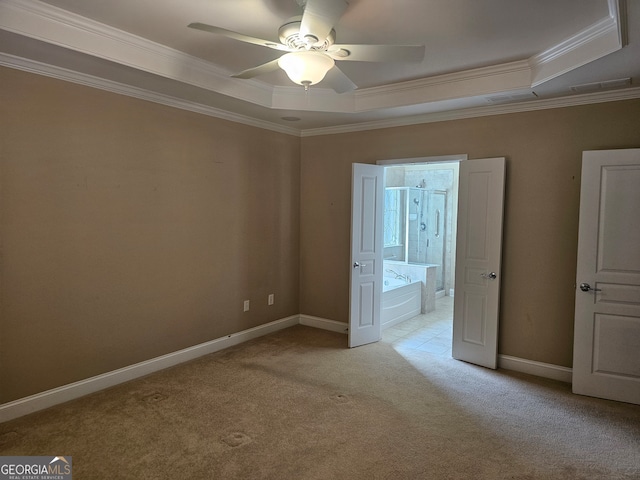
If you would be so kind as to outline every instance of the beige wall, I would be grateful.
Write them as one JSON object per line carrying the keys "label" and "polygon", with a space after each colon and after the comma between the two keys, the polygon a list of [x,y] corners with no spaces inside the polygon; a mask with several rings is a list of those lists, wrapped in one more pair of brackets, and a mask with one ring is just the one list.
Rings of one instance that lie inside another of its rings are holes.
{"label": "beige wall", "polygon": [[[640,101],[619,102],[300,139],[26,73],[0,67],[0,404],[298,313],[346,322],[348,317],[351,163],[384,159],[466,153],[471,158],[506,156],[508,161],[499,351],[504,354],[571,367],[574,286],[581,151],[591,149],[640,147]],[[242,313],[242,300],[251,299],[251,312]],[[267,308],[267,294],[276,294],[276,305]]]}
{"label": "beige wall", "polygon": [[302,142],[301,187],[301,313],[344,322],[348,321],[350,210],[351,166],[352,162],[373,163],[378,160],[468,153],[470,159],[503,156],[507,157],[507,166],[499,350],[502,354],[569,367],[572,363],[573,326],[581,156],[582,150],[639,147],[640,143],[640,100],[575,107],[426,124],[328,136],[304,137]]}
{"label": "beige wall", "polygon": [[[0,404],[15,399],[132,364],[265,323],[299,313],[299,173],[300,139],[9,69],[0,69],[0,288]],[[267,294],[275,293],[276,305],[267,307]],[[243,314],[242,302],[251,299],[251,311]]]}

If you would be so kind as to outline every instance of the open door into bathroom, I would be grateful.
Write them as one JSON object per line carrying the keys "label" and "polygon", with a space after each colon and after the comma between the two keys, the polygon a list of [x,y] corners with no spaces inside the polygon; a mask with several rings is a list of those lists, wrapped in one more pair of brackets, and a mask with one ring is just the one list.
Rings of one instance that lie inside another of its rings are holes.
{"label": "open door into bathroom", "polygon": [[457,235],[453,338],[452,354],[454,358],[490,368],[497,369],[497,350],[502,238],[503,212],[505,181],[505,158],[467,160],[460,163],[460,184],[458,210],[458,231]]}
{"label": "open door into bathroom", "polygon": [[352,187],[352,199],[350,281],[349,348],[379,341],[381,337],[381,307],[382,285],[383,251],[384,167],[362,164],[353,164]]}

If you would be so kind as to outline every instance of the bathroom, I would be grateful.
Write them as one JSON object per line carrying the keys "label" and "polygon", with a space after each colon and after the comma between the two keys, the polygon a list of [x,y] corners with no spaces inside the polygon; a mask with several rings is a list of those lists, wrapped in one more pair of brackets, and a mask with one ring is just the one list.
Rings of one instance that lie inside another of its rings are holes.
{"label": "bathroom", "polygon": [[382,327],[386,328],[419,314],[434,311],[437,298],[454,295],[456,219],[458,190],[458,162],[395,165],[385,168],[384,251],[384,281],[382,303]]}

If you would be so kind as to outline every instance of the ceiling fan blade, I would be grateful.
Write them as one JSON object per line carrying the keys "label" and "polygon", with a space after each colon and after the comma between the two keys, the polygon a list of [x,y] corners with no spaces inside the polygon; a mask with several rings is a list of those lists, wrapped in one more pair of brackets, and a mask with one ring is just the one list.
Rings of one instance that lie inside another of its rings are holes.
{"label": "ceiling fan blade", "polygon": [[329,35],[334,26],[345,11],[348,5],[344,0],[306,0],[300,27],[300,37],[303,38],[308,35],[317,38],[317,42],[323,42]]}
{"label": "ceiling fan blade", "polygon": [[239,73],[232,75],[233,78],[237,78],[246,79],[252,78],[256,76],[276,71],[280,68],[278,64],[278,59],[269,62],[243,71]]}
{"label": "ceiling fan blade", "polygon": [[[424,59],[425,49],[425,45],[364,45],[334,44],[326,53],[336,60],[372,62],[419,62]],[[343,50],[349,51],[349,55],[345,56]]]}
{"label": "ceiling fan blade", "polygon": [[327,83],[332,89],[338,93],[345,93],[353,90],[357,88],[357,87],[338,67],[334,65],[327,73],[323,81]]}
{"label": "ceiling fan blade", "polygon": [[194,29],[221,35],[244,42],[283,51],[289,51],[288,47],[279,43],[249,36],[233,31],[218,27],[196,22],[188,25],[188,27]]}

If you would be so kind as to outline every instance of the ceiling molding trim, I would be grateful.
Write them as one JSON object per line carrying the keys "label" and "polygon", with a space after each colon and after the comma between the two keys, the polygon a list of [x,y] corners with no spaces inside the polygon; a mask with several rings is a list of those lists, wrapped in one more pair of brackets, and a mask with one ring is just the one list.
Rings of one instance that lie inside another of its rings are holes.
{"label": "ceiling molding trim", "polygon": [[500,105],[477,107],[448,111],[431,113],[363,123],[313,129],[306,129],[301,132],[302,137],[347,133],[413,125],[497,115],[528,112],[542,110],[569,107],[618,101],[640,99],[640,87],[631,88],[587,94],[575,95],[550,99],[537,100],[529,102]]}
{"label": "ceiling molding trim", "polygon": [[318,111],[354,113],[461,98],[469,97],[530,88],[531,69],[527,60],[491,66],[376,87],[372,87],[342,94],[336,94],[333,90],[313,87],[307,93],[299,87],[274,87],[272,108],[283,109],[293,109],[301,111]]}
{"label": "ceiling molding trim", "polygon": [[627,0],[608,0],[609,4],[609,14],[612,18],[617,19],[619,34],[619,42],[624,48],[628,43],[628,19]]}
{"label": "ceiling molding trim", "polygon": [[524,60],[436,76],[378,87],[373,87],[355,91],[356,103],[356,112],[360,112],[386,108],[424,103],[483,95],[499,92],[529,88],[531,71],[529,64]]}
{"label": "ceiling molding trim", "polygon": [[143,71],[213,91],[224,92],[225,95],[262,106],[271,107],[272,97],[272,88],[261,82],[249,82],[231,78],[228,73],[205,61],[135,35],[131,34],[35,0],[3,0],[0,4],[0,27],[10,32],[76,51]]}
{"label": "ceiling molding trim", "polygon": [[585,94],[504,105],[494,105],[396,118],[362,123],[302,130],[265,121],[188,101],[89,75],[11,55],[0,53],[0,65],[24,71],[128,96],[233,122],[294,136],[304,137],[355,132],[436,122],[531,111],[584,105],[616,101],[632,100],[640,98],[640,87]]}
{"label": "ceiling molding trim", "polygon": [[306,92],[302,86],[291,87],[275,86],[273,92],[272,108],[276,109],[304,111],[326,112],[355,113],[355,101],[354,92],[350,92],[339,94],[330,89],[313,86]]}
{"label": "ceiling molding trim", "polygon": [[619,10],[612,5],[616,1],[609,0],[609,15],[597,22],[545,51],[530,57],[529,62],[532,72],[531,87],[537,86],[545,82],[607,55],[622,48],[622,30],[618,15]]}
{"label": "ceiling molding trim", "polygon": [[73,83],[160,104],[241,124],[299,137],[301,133],[299,129],[288,127],[219,109],[190,101],[132,86],[51,65],[6,54],[0,52],[0,66],[8,67]]}

